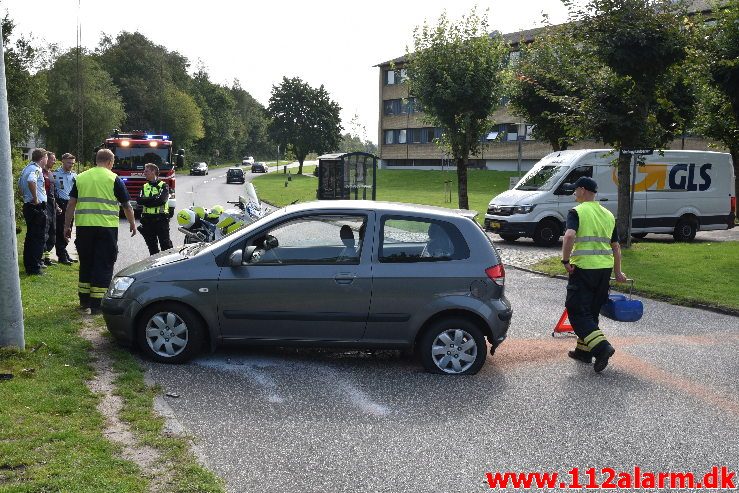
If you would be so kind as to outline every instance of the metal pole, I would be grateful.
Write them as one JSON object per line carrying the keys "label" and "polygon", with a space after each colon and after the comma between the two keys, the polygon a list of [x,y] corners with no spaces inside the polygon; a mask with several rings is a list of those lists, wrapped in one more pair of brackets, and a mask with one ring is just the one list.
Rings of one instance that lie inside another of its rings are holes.
{"label": "metal pole", "polygon": [[278,143],[277,148],[277,155],[276,170],[279,171],[279,164],[280,150],[280,146]]}
{"label": "metal pole", "polygon": [[522,150],[522,142],[520,134],[517,139],[518,143],[518,149],[517,170],[517,177],[520,181],[521,174],[521,170]]}
{"label": "metal pole", "polygon": [[633,217],[634,197],[635,187],[636,171],[638,156],[635,152],[632,157],[633,157],[632,177],[631,183],[630,194],[630,198],[629,219],[627,227],[627,231],[626,248],[630,248],[631,244],[631,234]]}
{"label": "metal pole", "polygon": [[2,31],[0,27],[0,211],[6,211],[0,213],[0,249],[3,253],[0,257],[0,347],[13,346],[25,350],[23,311],[22,309],[16,232],[15,211],[11,152],[4,55],[4,44],[2,40]]}

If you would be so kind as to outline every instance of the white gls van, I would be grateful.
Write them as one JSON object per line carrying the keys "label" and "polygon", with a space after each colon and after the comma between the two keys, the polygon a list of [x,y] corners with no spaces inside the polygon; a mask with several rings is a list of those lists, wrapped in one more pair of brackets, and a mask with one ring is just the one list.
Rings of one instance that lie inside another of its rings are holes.
{"label": "white gls van", "polygon": [[[665,150],[661,156],[657,151],[652,155],[644,156],[645,165],[637,167],[633,210],[632,231],[634,236],[643,237],[648,233],[671,233],[677,241],[691,241],[699,230],[723,230],[734,227],[736,212],[735,178],[731,156],[727,153],[699,151],[677,151]],[[586,149],[553,152],[542,159],[520,180],[514,188],[494,197],[489,204],[485,220],[485,228],[499,234],[505,241],[514,241],[521,237],[531,237],[537,245],[548,246],[556,244],[563,233],[568,211],[577,205],[572,191],[565,191],[564,183],[572,184],[581,176],[592,177],[598,184],[597,201],[617,215],[617,176],[614,162],[618,154],[608,149]]]}

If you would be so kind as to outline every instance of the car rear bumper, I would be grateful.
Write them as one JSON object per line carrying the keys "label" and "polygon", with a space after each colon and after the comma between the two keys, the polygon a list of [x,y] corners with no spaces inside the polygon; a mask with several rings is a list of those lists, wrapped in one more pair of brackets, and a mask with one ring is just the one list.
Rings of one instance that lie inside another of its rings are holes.
{"label": "car rear bumper", "polygon": [[501,299],[497,299],[492,301],[496,314],[494,319],[489,321],[491,331],[488,337],[491,344],[496,347],[506,339],[508,330],[512,321],[513,310],[511,305],[507,298],[503,297]]}
{"label": "car rear bumper", "polygon": [[119,343],[132,347],[135,343],[135,320],[142,307],[138,302],[130,299],[119,299],[106,297],[102,299],[101,308],[106,325],[109,331]]}

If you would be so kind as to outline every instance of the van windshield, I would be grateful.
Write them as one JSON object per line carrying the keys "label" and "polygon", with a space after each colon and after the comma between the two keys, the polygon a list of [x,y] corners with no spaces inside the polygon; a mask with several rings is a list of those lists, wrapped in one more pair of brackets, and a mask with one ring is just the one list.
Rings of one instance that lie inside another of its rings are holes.
{"label": "van windshield", "polygon": [[546,165],[536,170],[532,170],[524,176],[519,185],[515,187],[516,190],[535,191],[546,191],[552,189],[558,180],[565,167],[562,166]]}

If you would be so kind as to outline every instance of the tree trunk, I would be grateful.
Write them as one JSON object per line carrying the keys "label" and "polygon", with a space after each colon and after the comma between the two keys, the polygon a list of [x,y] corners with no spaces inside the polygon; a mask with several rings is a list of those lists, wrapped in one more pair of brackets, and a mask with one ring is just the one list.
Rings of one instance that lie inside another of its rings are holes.
{"label": "tree trunk", "polygon": [[459,209],[469,209],[467,186],[467,163],[465,157],[458,157],[456,160],[457,169],[458,187],[458,191]]}
{"label": "tree trunk", "polygon": [[[735,193],[739,193],[739,147],[735,148],[730,148],[729,150],[732,158],[734,170],[735,178]],[[738,210],[734,213],[739,212]]]}
{"label": "tree trunk", "polygon": [[628,221],[630,214],[630,209],[631,205],[630,198],[631,170],[631,160],[632,156],[619,151],[617,174],[618,178],[617,201],[617,231],[621,245],[625,245],[628,233]]}

